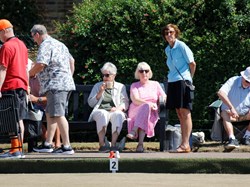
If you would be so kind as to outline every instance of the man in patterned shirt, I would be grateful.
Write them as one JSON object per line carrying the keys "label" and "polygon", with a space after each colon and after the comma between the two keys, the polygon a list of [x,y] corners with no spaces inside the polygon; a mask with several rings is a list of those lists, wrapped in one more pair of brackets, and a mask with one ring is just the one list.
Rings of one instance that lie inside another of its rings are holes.
{"label": "man in patterned shirt", "polygon": [[[45,142],[43,142],[39,147],[32,149],[37,152],[41,152],[65,154],[74,154],[74,151],[70,145],[69,134],[68,128],[69,128],[67,119],[65,117],[65,111],[70,91],[75,90],[75,86],[74,81],[72,76],[74,71],[74,60],[69,51],[67,47],[61,42],[55,39],[48,35],[46,28],[42,25],[34,25],[31,30],[31,35],[33,39],[39,46],[36,62],[34,66],[29,72],[30,77],[37,76],[40,82],[40,94],[45,95],[47,99],[46,112],[47,128],[48,134]],[[52,141],[54,136],[57,125],[59,127],[62,139],[62,146],[59,148],[54,150],[52,145]]]}

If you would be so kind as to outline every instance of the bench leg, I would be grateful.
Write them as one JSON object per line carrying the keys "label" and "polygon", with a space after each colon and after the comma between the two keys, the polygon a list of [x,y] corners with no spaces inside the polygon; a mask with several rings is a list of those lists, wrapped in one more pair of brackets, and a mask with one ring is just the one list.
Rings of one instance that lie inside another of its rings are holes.
{"label": "bench leg", "polygon": [[161,119],[160,120],[160,131],[159,135],[160,141],[160,151],[162,152],[166,150],[166,144],[167,146],[166,140],[166,136],[165,125],[166,121]]}

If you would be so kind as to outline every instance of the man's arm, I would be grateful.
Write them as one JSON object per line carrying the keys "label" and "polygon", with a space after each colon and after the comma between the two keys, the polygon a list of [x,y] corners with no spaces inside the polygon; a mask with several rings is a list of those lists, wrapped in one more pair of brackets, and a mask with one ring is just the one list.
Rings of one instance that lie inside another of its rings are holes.
{"label": "man's arm", "polygon": [[31,69],[29,72],[29,77],[35,77],[37,73],[41,72],[43,70],[45,66],[45,64],[39,63],[35,63],[35,64]]}
{"label": "man's arm", "polygon": [[73,76],[75,69],[75,61],[73,57],[71,55],[70,60],[70,68],[72,76]]}
{"label": "man's arm", "polygon": [[0,99],[2,97],[1,90],[3,84],[5,80],[6,74],[6,70],[7,70],[4,66],[0,65]]}
{"label": "man's arm", "polygon": [[221,99],[224,104],[228,106],[229,110],[228,112],[230,116],[237,119],[239,116],[234,107],[230,101],[226,93],[220,90],[217,92],[218,97]]}

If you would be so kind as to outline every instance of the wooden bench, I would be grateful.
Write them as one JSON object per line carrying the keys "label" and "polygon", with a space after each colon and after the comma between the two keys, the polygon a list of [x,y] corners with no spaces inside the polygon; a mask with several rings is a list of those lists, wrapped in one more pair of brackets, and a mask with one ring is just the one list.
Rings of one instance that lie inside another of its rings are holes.
{"label": "wooden bench", "polygon": [[[91,139],[98,142],[98,136],[96,132],[96,126],[95,122],[87,122],[92,109],[88,104],[87,100],[94,85],[76,85],[76,90],[72,92],[69,100],[69,104],[67,112],[67,117],[69,124],[69,133],[71,142],[73,142],[75,136],[80,135],[82,139],[86,136],[84,141]],[[155,132],[156,136],[159,140],[160,145],[159,147],[160,151],[166,150],[166,141],[165,124],[167,124],[168,116],[167,109],[166,111],[165,104],[160,100],[160,111],[159,115],[160,117],[155,128]],[[123,125],[122,131],[118,137],[118,141],[127,134],[127,122],[125,121]],[[33,150],[34,140],[30,140],[28,146],[29,151]],[[110,130],[111,130],[110,123],[108,126],[107,136],[111,134]],[[129,97],[130,85],[126,85],[127,93]],[[166,92],[166,86],[162,82],[161,85]]]}

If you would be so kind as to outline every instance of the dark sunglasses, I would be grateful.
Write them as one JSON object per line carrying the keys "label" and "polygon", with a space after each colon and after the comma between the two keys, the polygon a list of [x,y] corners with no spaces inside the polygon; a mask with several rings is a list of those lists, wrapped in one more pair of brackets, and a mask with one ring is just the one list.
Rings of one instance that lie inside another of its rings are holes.
{"label": "dark sunglasses", "polygon": [[147,73],[150,71],[148,70],[139,70],[139,73],[145,73],[143,72]]}
{"label": "dark sunglasses", "polygon": [[102,74],[102,77],[108,77],[106,78],[110,77],[110,74]]}
{"label": "dark sunglasses", "polygon": [[250,82],[245,79],[244,79],[246,83],[250,84]]}
{"label": "dark sunglasses", "polygon": [[33,36],[37,33],[35,32],[36,33],[31,33],[31,37],[35,37]]}
{"label": "dark sunglasses", "polygon": [[174,31],[165,31],[165,35],[171,34],[171,35],[176,32]]}

